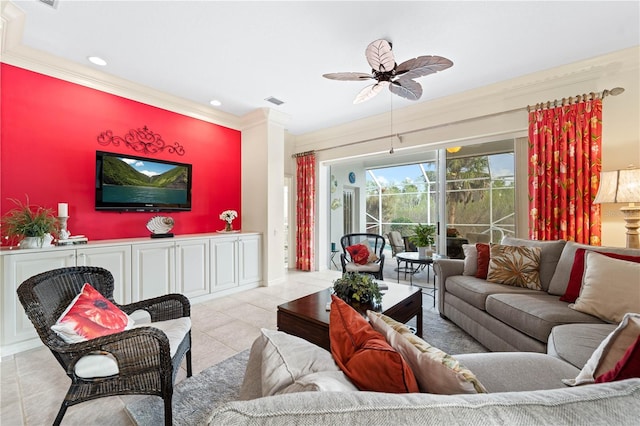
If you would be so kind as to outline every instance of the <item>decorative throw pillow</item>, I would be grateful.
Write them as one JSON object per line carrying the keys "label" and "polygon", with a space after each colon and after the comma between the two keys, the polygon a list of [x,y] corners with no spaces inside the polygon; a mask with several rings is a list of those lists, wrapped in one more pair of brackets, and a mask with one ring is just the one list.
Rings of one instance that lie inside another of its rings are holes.
{"label": "decorative throw pillow", "polygon": [[474,244],[463,244],[462,247],[464,255],[464,264],[463,275],[468,276],[475,276],[477,272],[478,256],[478,251]]}
{"label": "decorative throw pillow", "polygon": [[626,313],[618,327],[603,340],[593,353],[576,378],[563,380],[564,383],[572,386],[593,383],[598,380],[601,382],[613,380],[620,380],[631,377],[640,377],[637,375],[640,369],[640,361],[638,357],[638,339],[640,335],[640,313]]}
{"label": "decorative throw pillow", "polygon": [[490,259],[487,277],[487,281],[514,286],[538,290],[542,289],[539,272],[541,248],[537,247],[513,246],[495,244],[490,247]]}
{"label": "decorative throw pillow", "polygon": [[580,295],[574,304],[569,304],[570,308],[595,316],[603,320],[616,323],[620,322],[626,312],[640,312],[640,263],[631,262],[612,258],[593,251],[588,251],[585,256],[585,269],[582,287]]}
{"label": "decorative throw pillow", "polygon": [[366,245],[362,244],[357,244],[346,247],[346,249],[350,255],[352,260],[354,263],[364,265],[368,263],[369,251]]}
{"label": "decorative throw pillow", "polygon": [[421,392],[440,394],[486,393],[486,390],[473,373],[460,364],[455,358],[432,346],[412,333],[407,326],[392,319],[380,313],[369,311],[367,313],[373,328],[383,334],[392,347],[398,351],[409,364],[416,377]]}
{"label": "decorative throw pillow", "polygon": [[365,245],[369,253],[367,260],[367,263],[375,262],[380,259],[379,258],[376,254],[374,250],[372,249],[368,240],[364,240],[360,243],[364,245]]}
{"label": "decorative throw pillow", "polygon": [[482,279],[487,279],[488,270],[490,258],[490,244],[478,243],[476,244],[477,256],[477,270],[475,276]]}
{"label": "decorative throw pillow", "polygon": [[362,391],[371,391],[395,393],[420,392],[413,372],[401,355],[389,345],[383,336],[372,328],[365,318],[349,305],[336,296],[332,294],[329,329],[331,352],[335,361],[348,378]]}
{"label": "decorative throw pillow", "polygon": [[[585,264],[585,255],[587,250],[583,248],[578,248],[575,253],[574,262],[571,271],[569,280],[565,294],[559,300],[572,303],[576,301],[579,296],[584,274]],[[613,253],[602,252],[597,250],[592,250],[596,252],[612,258],[640,263],[640,256],[636,256]]]}
{"label": "decorative throw pillow", "polygon": [[76,343],[130,329],[135,324],[127,315],[95,289],[89,283],[85,283],[80,292],[72,301],[56,322],[51,328],[55,332],[67,343]]}

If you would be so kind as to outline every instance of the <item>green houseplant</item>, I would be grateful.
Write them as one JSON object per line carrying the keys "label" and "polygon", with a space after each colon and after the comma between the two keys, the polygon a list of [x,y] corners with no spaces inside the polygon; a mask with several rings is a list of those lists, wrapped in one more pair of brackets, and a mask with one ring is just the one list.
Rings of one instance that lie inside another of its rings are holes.
{"label": "green houseplant", "polygon": [[57,221],[52,209],[41,207],[33,207],[29,205],[28,196],[25,204],[16,199],[9,199],[16,204],[15,208],[7,212],[3,217],[1,222],[2,226],[2,234],[10,238],[23,238],[20,242],[20,246],[25,248],[40,247],[50,244],[53,239],[51,234],[57,231]]}
{"label": "green houseplant", "polygon": [[347,272],[340,278],[334,281],[334,285],[333,290],[335,295],[348,303],[357,302],[364,304],[380,305],[382,301],[382,295],[378,285],[370,275],[351,272]]}
{"label": "green houseplant", "polygon": [[409,237],[410,241],[418,247],[430,247],[435,243],[436,225],[427,225],[417,224],[413,229],[414,233],[415,234]]}

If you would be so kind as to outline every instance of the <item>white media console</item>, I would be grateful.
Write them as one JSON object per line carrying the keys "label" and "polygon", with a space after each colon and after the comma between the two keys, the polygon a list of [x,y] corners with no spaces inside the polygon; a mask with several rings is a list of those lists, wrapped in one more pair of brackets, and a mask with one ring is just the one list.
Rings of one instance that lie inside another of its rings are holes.
{"label": "white media console", "polygon": [[242,233],[229,233],[193,234],[161,239],[139,238],[97,241],[86,244],[61,246],[38,249],[0,249],[0,275],[2,282],[1,303],[0,356],[9,355],[38,346],[40,342],[17,297],[17,287],[25,280],[39,273],[58,268],[72,266],[99,266],[109,270],[113,274],[115,282],[114,299],[121,305],[169,293],[183,293],[195,303],[262,285],[262,239],[260,233]]}

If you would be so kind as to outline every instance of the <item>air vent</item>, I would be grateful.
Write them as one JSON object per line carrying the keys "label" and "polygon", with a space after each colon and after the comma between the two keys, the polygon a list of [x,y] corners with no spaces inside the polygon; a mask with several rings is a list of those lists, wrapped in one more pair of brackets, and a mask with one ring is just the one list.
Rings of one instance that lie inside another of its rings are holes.
{"label": "air vent", "polygon": [[278,106],[284,103],[284,101],[282,101],[276,98],[271,96],[271,97],[266,98],[265,100]]}
{"label": "air vent", "polygon": [[41,2],[51,7],[56,8],[57,6],[58,0],[38,0]]}

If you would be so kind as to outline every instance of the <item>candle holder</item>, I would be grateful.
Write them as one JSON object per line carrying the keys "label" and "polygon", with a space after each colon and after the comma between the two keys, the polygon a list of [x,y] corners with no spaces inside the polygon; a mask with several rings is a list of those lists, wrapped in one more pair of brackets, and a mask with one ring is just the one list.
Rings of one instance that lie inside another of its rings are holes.
{"label": "candle holder", "polygon": [[67,222],[69,218],[69,216],[59,216],[58,219],[60,226],[59,236],[59,240],[66,240],[70,237],[71,233],[67,230]]}

